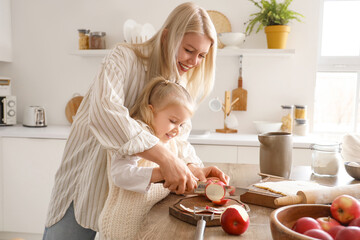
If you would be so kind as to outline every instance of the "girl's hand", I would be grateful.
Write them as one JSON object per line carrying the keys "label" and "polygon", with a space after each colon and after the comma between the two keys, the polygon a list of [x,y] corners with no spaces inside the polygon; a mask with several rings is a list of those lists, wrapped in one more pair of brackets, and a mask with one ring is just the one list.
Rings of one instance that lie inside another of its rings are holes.
{"label": "girl's hand", "polygon": [[227,185],[229,184],[230,177],[224,173],[218,168],[215,166],[206,167],[202,168],[203,167],[197,167],[196,165],[192,164],[188,164],[189,169],[190,169],[194,176],[198,178],[200,182],[201,181],[205,181],[204,182],[208,179],[206,178],[214,177],[219,179]]}

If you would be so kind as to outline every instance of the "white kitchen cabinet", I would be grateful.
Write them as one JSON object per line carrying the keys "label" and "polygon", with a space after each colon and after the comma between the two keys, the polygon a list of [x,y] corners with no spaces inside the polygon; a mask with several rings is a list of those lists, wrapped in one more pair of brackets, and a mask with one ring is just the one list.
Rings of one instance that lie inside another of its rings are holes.
{"label": "white kitchen cabinet", "polygon": [[11,31],[11,19],[10,0],[0,0],[0,61],[11,62],[12,60],[12,50]]}
{"label": "white kitchen cabinet", "polygon": [[199,158],[204,162],[210,162],[237,163],[237,147],[235,146],[231,146],[211,145],[193,145]]}
{"label": "white kitchen cabinet", "polygon": [[259,147],[253,146],[254,147],[248,146],[241,146],[237,147],[238,154],[238,158],[237,162],[241,164],[258,164],[259,162]]}
{"label": "white kitchen cabinet", "polygon": [[9,138],[5,137],[1,139],[2,150],[1,153],[2,166],[3,192],[2,202],[3,210],[3,226],[2,231],[12,232],[35,233],[43,233],[47,210],[49,202],[55,174],[61,160],[66,141],[62,139],[47,139],[25,138]]}

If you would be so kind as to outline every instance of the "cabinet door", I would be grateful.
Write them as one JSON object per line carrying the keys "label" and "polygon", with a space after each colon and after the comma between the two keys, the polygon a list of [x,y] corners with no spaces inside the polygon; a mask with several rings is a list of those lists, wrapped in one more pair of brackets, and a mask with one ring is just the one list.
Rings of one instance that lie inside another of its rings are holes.
{"label": "cabinet door", "polygon": [[12,53],[11,34],[11,17],[10,4],[10,0],[0,0],[0,61],[11,62],[12,60]]}
{"label": "cabinet door", "polygon": [[227,163],[237,163],[237,147],[235,146],[230,146],[210,145],[193,145],[196,151],[198,157],[204,162],[208,162]]}
{"label": "cabinet door", "polygon": [[253,147],[239,146],[241,147],[237,147],[238,153],[238,160],[237,162],[241,164],[259,164],[259,147]]}
{"label": "cabinet door", "polygon": [[40,233],[44,231],[45,220],[51,192],[54,180],[54,175],[60,163],[66,141],[67,140],[49,139],[10,138],[2,138],[3,182],[3,230],[11,232]]}

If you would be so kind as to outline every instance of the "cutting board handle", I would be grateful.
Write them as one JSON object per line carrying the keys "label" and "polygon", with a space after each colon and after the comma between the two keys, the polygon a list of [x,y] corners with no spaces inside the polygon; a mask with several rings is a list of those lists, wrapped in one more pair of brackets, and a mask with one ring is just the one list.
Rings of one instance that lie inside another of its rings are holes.
{"label": "cutting board handle", "polygon": [[284,206],[289,205],[302,203],[303,199],[301,196],[297,195],[290,195],[292,196],[287,196],[281,197],[274,199],[274,204],[277,206]]}
{"label": "cutting board handle", "polygon": [[238,88],[242,88],[243,82],[242,76],[239,76],[238,81]]}

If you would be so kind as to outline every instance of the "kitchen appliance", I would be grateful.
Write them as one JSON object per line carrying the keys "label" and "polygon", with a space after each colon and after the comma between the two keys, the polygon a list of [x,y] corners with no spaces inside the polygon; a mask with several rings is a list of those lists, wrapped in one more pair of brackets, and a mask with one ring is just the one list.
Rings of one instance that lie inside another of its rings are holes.
{"label": "kitchen appliance", "polygon": [[26,108],[25,109],[23,119],[23,126],[28,127],[46,127],[47,125],[45,110],[43,107],[39,106],[30,106]]}
{"label": "kitchen appliance", "polygon": [[16,124],[16,96],[12,96],[10,95],[8,96],[0,96],[0,125],[12,125]]}
{"label": "kitchen appliance", "polygon": [[9,78],[5,77],[0,77],[0,96],[10,96],[11,94],[11,82]]}

